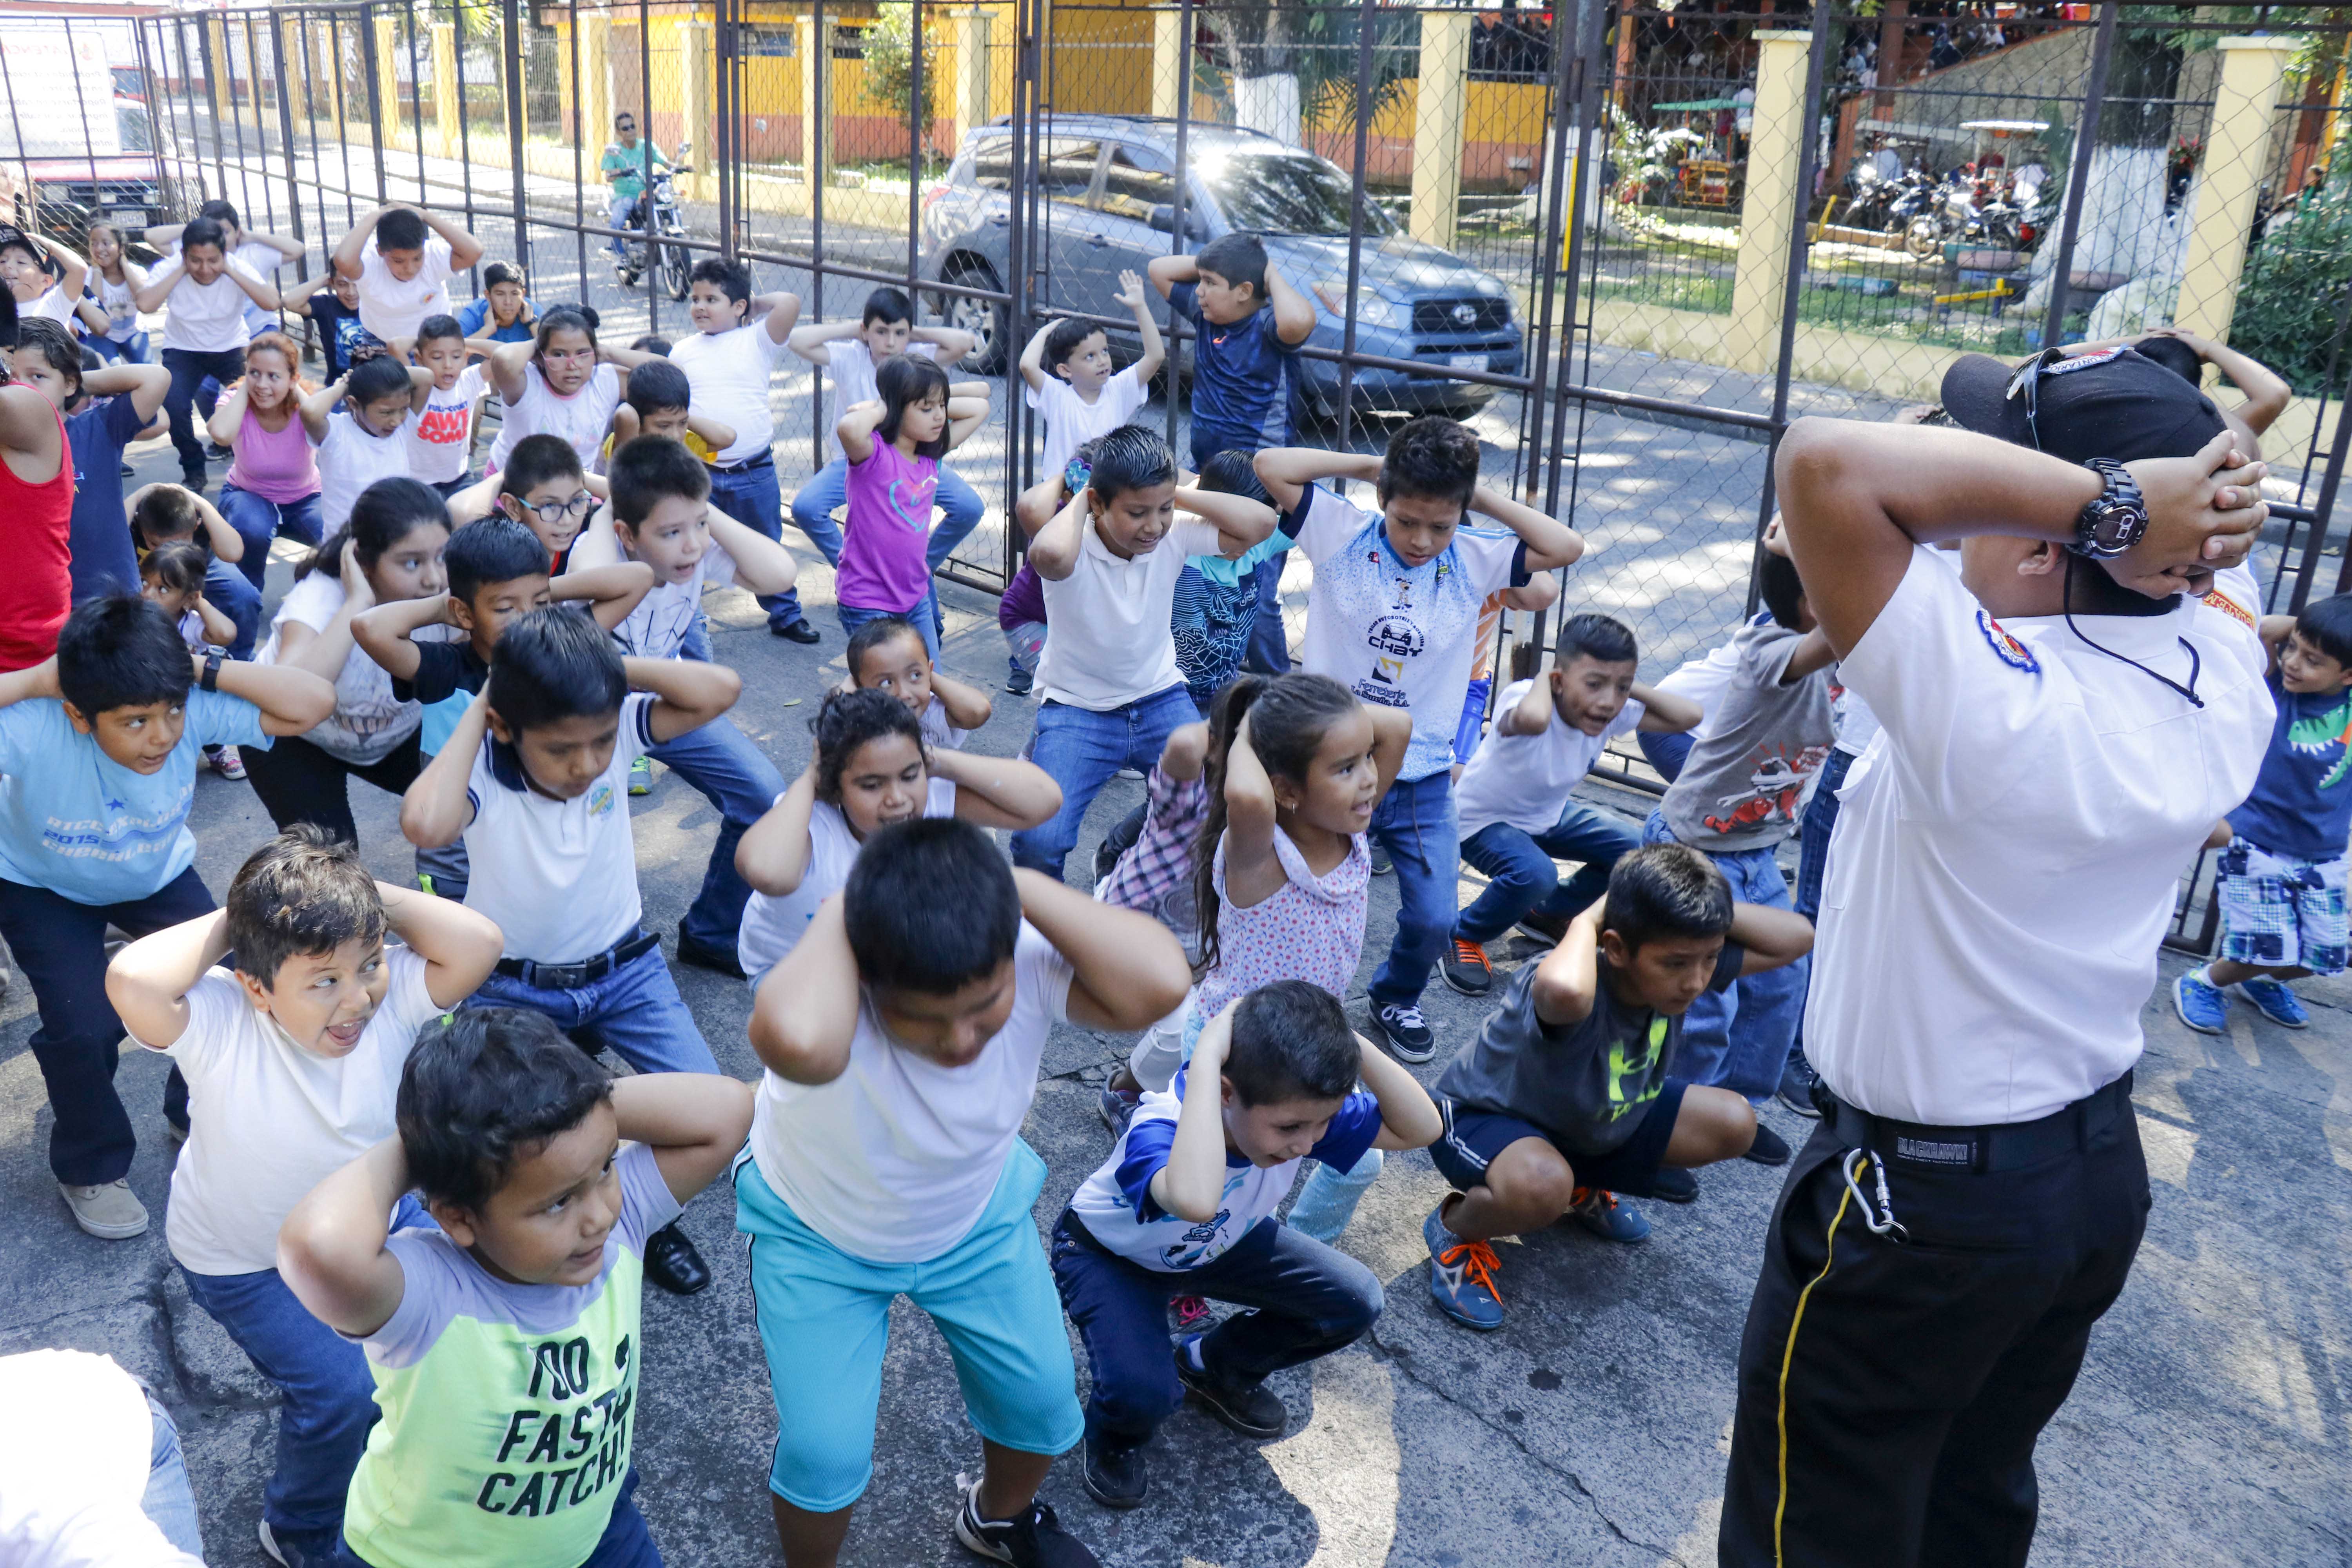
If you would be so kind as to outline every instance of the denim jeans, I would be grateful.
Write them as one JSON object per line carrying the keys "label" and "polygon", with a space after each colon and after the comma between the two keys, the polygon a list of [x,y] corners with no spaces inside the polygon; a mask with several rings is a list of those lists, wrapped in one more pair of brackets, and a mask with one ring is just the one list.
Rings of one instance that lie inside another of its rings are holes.
{"label": "denim jeans", "polygon": [[845,639],[872,621],[896,616],[908,622],[921,636],[929,657],[936,662],[940,654],[939,628],[940,621],[936,588],[928,588],[918,605],[903,612],[836,605],[836,614]]}
{"label": "denim jeans", "polygon": [[511,1006],[541,1013],[585,1046],[612,1047],[639,1072],[680,1071],[715,1073],[720,1069],[678,992],[663,953],[657,946],[586,986],[559,990],[532,985],[517,977],[493,972],[463,1006]]}
{"label": "denim jeans", "polygon": [[1326,1245],[1334,1245],[1351,1219],[1360,1198],[1384,1168],[1384,1154],[1378,1149],[1369,1149],[1354,1166],[1342,1170],[1317,1162],[1313,1163],[1286,1219],[1288,1227]]}
{"label": "denim jeans", "polygon": [[[110,905],[83,905],[49,890],[0,879],[0,931],[34,991],[40,1023],[28,1043],[42,1075],[53,1117],[49,1139],[50,1165],[57,1181],[79,1186],[110,1183],[127,1174],[137,1145],[130,1119],[112,1084],[124,1027],[106,995],[106,928],[111,924],[135,939],[212,912],[217,907],[193,867],[145,898]],[[185,1124],[186,1083],[175,1068],[165,1089],[166,1116]]]}
{"label": "denim jeans", "polygon": [[1395,782],[1375,809],[1369,830],[1371,837],[1389,850],[1401,899],[1396,931],[1389,952],[1367,990],[1373,1006],[1415,1005],[1455,925],[1459,853],[1458,832],[1450,771],[1443,769],[1422,779]]}
{"label": "denim jeans", "polygon": [[1287,553],[1277,553],[1258,563],[1253,570],[1253,582],[1258,599],[1244,663],[1244,670],[1276,675],[1288,672],[1292,667],[1280,600],[1280,583]]}
{"label": "denim jeans", "polygon": [[105,362],[141,364],[152,363],[150,334],[144,330],[137,330],[121,342],[101,335],[81,339],[83,344]]}
{"label": "denim jeans", "polygon": [[1227,1320],[1205,1336],[1200,1347],[1203,1365],[1213,1379],[1233,1387],[1251,1387],[1273,1373],[1339,1351],[1368,1331],[1383,1310],[1381,1284],[1365,1265],[1271,1219],[1262,1220],[1228,1250],[1202,1267],[1178,1272],[1158,1272],[1107,1253],[1072,1233],[1079,1222],[1066,1212],[1051,1237],[1050,1259],[1065,1310],[1078,1331],[1091,1366],[1092,1390],[1086,1408],[1087,1436],[1126,1444],[1142,1443],[1178,1405],[1183,1394],[1170,1351],[1165,1309],[1176,1294],[1194,1294],[1254,1309]]}
{"label": "denim jeans", "polygon": [[[610,1520],[591,1555],[579,1568],[662,1568],[663,1560],[633,1499],[638,1477],[633,1467],[625,1478],[614,1501]],[[373,1568],[344,1542],[338,1541],[336,1555],[329,1561],[329,1568]]]}
{"label": "denim jeans", "polygon": [[208,561],[204,589],[206,599],[235,624],[237,635],[227,649],[233,658],[250,660],[255,650],[263,607],[260,592],[236,565],[215,558]]}
{"label": "denim jeans", "polygon": [[203,474],[206,459],[205,441],[196,433],[191,411],[199,389],[208,378],[223,386],[241,376],[245,368],[243,348],[215,353],[191,351],[168,347],[161,351],[162,363],[173,374],[164,405],[172,441],[184,474]]}
{"label": "denim jeans", "polygon": [[1011,852],[1016,865],[1060,879],[1067,854],[1075,847],[1086,813],[1101,788],[1124,766],[1147,773],[1157,763],[1169,735],[1179,727],[1198,721],[1199,714],[1181,683],[1117,709],[1100,712],[1052,700],[1041,702],[1027,754],[1061,787],[1064,802],[1055,816],[1040,826],[1013,835]]}
{"label": "denim jeans", "polygon": [[[1703,992],[1685,1015],[1677,1075],[1695,1084],[1723,1087],[1759,1103],[1775,1091],[1790,1058],[1802,1013],[1810,969],[1810,958],[1737,980],[1723,992]],[[1727,879],[1734,900],[1784,910],[1792,908],[1788,884],[1770,847],[1707,855]],[[1643,843],[1675,842],[1660,812],[1654,811],[1643,827]]]}
{"label": "denim jeans", "polygon": [[[182,1268],[182,1273],[194,1302],[218,1323],[281,1395],[273,1471],[265,1485],[263,1518],[276,1534],[318,1537],[321,1552],[341,1527],[349,1484],[377,1415],[373,1382],[363,1350],[311,1316],[274,1269],[237,1275],[203,1275]],[[394,1222],[395,1228],[433,1224],[413,1196],[404,1196]]]}
{"label": "denim jeans", "polygon": [[297,538],[314,546],[322,542],[323,527],[320,495],[314,494],[293,502],[277,503],[226,482],[219,491],[221,513],[244,542],[245,552],[237,566],[257,593],[263,585],[270,543],[274,536],[283,535]]}
{"label": "denim jeans", "polygon": [[146,1393],[152,1428],[150,1474],[141,1500],[141,1511],[173,1547],[202,1562],[204,1550],[199,1519],[176,1426],[151,1390]]}
{"label": "denim jeans", "polygon": [[1011,672],[1034,676],[1039,666],[1047,632],[1045,625],[1040,622],[1023,621],[1011,627],[1000,627],[1008,647],[1008,666]]}
{"label": "denim jeans", "polygon": [[[780,483],[772,458],[753,467],[730,471],[710,470],[710,504],[728,516],[772,540],[782,541],[782,505]],[[771,627],[778,630],[802,618],[796,595],[789,590],[783,595],[758,595],[759,605],[767,612]],[[837,559],[838,542],[827,560]]]}
{"label": "denim jeans", "polygon": [[[794,495],[792,504],[793,521],[833,565],[838,565],[843,546],[843,533],[832,515],[846,504],[846,461],[837,458],[818,470]],[[931,531],[927,549],[927,563],[934,572],[977,525],[984,511],[984,502],[970,483],[942,464],[937,470],[936,503],[944,517]],[[801,619],[796,592],[782,596],[793,612],[790,619]]]}
{"label": "denim jeans", "polygon": [[1644,757],[1669,784],[1676,781],[1696,740],[1688,731],[1654,733],[1637,731],[1635,739]]}
{"label": "denim jeans", "polygon": [[649,753],[679,774],[719,811],[720,825],[699,893],[681,921],[681,931],[695,941],[733,952],[751,889],[735,869],[736,848],[746,830],[764,814],[788,784],[773,763],[740,731],[731,719],[723,715],[702,726],[649,749]]}
{"label": "denim jeans", "polygon": [[[1458,917],[1455,936],[1482,944],[1502,935],[1530,911],[1570,919],[1593,903],[1607,889],[1608,877],[1617,859],[1641,844],[1640,833],[1622,816],[1570,798],[1554,826],[1536,836],[1504,822],[1491,823],[1462,841],[1461,859],[1491,878],[1487,889]],[[1553,862],[1556,858],[1582,862],[1577,873],[1562,884]]]}

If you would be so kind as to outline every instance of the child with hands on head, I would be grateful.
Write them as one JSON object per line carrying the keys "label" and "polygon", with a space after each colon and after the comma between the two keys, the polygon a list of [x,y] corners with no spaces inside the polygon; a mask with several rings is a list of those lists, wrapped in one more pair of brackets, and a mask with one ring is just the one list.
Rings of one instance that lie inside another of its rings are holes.
{"label": "child with hands on head", "polygon": [[625,393],[628,368],[656,357],[646,352],[599,347],[594,312],[582,306],[559,306],[541,313],[532,340],[501,345],[488,359],[488,377],[504,403],[501,426],[485,467],[493,474],[505,467],[520,440],[541,433],[559,436],[572,447],[583,470],[594,464]]}
{"label": "child with hands on head", "polygon": [[330,1561],[352,1476],[377,1414],[364,1353],[302,1309],[278,1273],[278,1232],[287,1216],[317,1183],[394,1132],[395,1088],[417,1035],[473,991],[498,959],[500,936],[491,922],[460,907],[371,879],[352,847],[301,824],[257,850],[234,879],[224,911],[202,915],[131,942],[108,966],[107,991],[134,1042],[171,1058],[190,1082],[190,1134],[173,1167],[165,1237],[196,1303],[217,1321],[281,1394],[278,1466],[266,1486],[261,1530],[271,1555],[291,1562]]}
{"label": "child with hands on head", "polygon": [[431,380],[407,434],[411,475],[431,485],[447,500],[468,486],[477,414],[488,384],[483,367],[468,363],[473,351],[457,317],[444,313],[426,317],[418,326],[415,340],[394,345],[393,359],[415,363],[431,373]]}
{"label": "child with hands on head", "polygon": [[[203,593],[209,561],[204,550],[188,541],[173,541],[152,549],[141,563],[141,596],[163,607],[191,650],[226,646],[236,638],[238,628],[228,616],[205,601]],[[229,776],[242,776],[241,766]]]}
{"label": "child with hands on head", "polygon": [[468,339],[487,338],[500,343],[527,341],[531,337],[535,307],[526,295],[524,276],[517,266],[503,261],[489,263],[481,269],[482,295],[460,307],[457,313],[463,333]]}
{"label": "child with hands on head", "polygon": [[278,288],[238,258],[228,256],[228,233],[219,219],[201,216],[179,229],[179,252],[156,268],[133,296],[140,315],[168,307],[161,358],[173,378],[165,402],[172,437],[188,489],[204,489],[206,452],[195,435],[191,412],[198,388],[208,379],[225,385],[237,379],[244,370],[244,352],[250,335],[244,313],[248,301],[266,313],[280,309]]}
{"label": "child with hands on head", "polygon": [[[70,248],[43,234],[8,228],[0,232],[0,279],[7,283],[17,303],[19,320],[47,319],[67,328],[75,321],[89,264]],[[53,258],[60,270],[54,280],[47,268]]]}
{"label": "child with hands on head", "polygon": [[[407,204],[385,204],[364,215],[337,245],[330,258],[334,273],[357,284],[359,319],[366,332],[383,345],[415,336],[424,319],[451,310],[447,284],[452,278],[475,267],[485,248],[477,238],[450,221]],[[372,251],[365,248],[370,237],[375,241]]]}
{"label": "child with hands on head", "polygon": [[435,388],[436,372],[422,365],[410,366],[388,353],[356,363],[342,379],[304,397],[299,405],[304,432],[316,450],[322,520],[329,531],[341,528],[360,493],[380,479],[412,477],[410,431]]}
{"label": "child with hands on head", "polygon": [[[1228,1427],[1261,1442],[1284,1435],[1289,1414],[1265,1378],[1339,1350],[1369,1330],[1382,1308],[1381,1283],[1363,1265],[1275,1218],[1304,1158],[1350,1168],[1370,1151],[1427,1147],[1442,1131],[1438,1111],[1412,1075],[1352,1033],[1339,997],[1307,981],[1286,979],[1232,1000],[1202,1030],[1192,1057],[1171,1091],[1149,1095],[1122,1130],[1109,1157],[1080,1185],[1053,1230],[1052,1257],[1056,1286],[1091,1363],[1084,1476],[1087,1492],[1107,1508],[1139,1507],[1149,1489],[1143,1445],[1187,1394]],[[1207,1331],[1181,1338],[1171,1359],[1165,1319],[1171,1298],[1185,1291],[1251,1309]]]}
{"label": "child with hands on head", "polygon": [[1059,804],[1059,791],[1043,772],[1026,761],[959,752],[931,744],[905,704],[880,690],[828,693],[814,722],[814,745],[808,766],[743,838],[736,852],[736,868],[754,890],[743,915],[738,956],[753,987],[794,947],[824,900],[841,889],[865,840],[882,826],[919,817],[956,817],[985,827],[1018,830],[1046,819]]}
{"label": "child with hands on head", "polygon": [[631,370],[625,399],[614,412],[613,432],[604,449],[608,467],[613,451],[642,434],[665,437],[684,445],[698,461],[713,465],[717,453],[735,444],[735,431],[729,426],[692,410],[692,388],[685,372],[667,358],[656,355]]}
{"label": "child with hands on head", "polygon": [[75,472],[69,519],[69,578],[73,600],[130,589],[137,580],[136,556],[122,524],[125,512],[121,477],[123,448],[144,436],[169,390],[170,374],[159,365],[138,363],[110,364],[84,372],[81,348],[62,327],[45,318],[20,321],[12,362],[15,378],[37,390],[64,415],[64,433]]}
{"label": "child with hands on head", "polygon": [[[246,349],[245,375],[215,407],[207,427],[213,440],[236,453],[221,490],[221,510],[245,543],[244,553],[223,558],[239,563],[257,597],[266,572],[270,541],[277,536],[293,537],[315,547],[323,539],[322,481],[310,422],[304,418],[304,403],[311,391],[299,375],[299,351],[290,339],[273,331],[254,339]],[[404,377],[399,385],[404,397],[408,384]],[[341,501],[347,517],[350,497]]]}
{"label": "child with hands on head", "polygon": [[936,668],[929,647],[917,626],[901,616],[885,616],[865,623],[850,638],[844,657],[849,674],[839,690],[878,689],[901,700],[917,718],[927,746],[961,751],[968,734],[983,727],[992,716],[993,704],[986,693]]}
{"label": "child with hands on head", "polygon": [[122,230],[115,223],[100,221],[89,225],[86,244],[90,266],[86,286],[106,324],[94,327],[83,340],[102,360],[135,364],[150,363],[150,342],[147,332],[139,326],[135,293],[147,281],[146,270],[127,258]]}
{"label": "child with hands on head", "polygon": [[837,609],[845,636],[880,615],[913,620],[935,658],[938,641],[935,592],[930,582],[931,513],[941,484],[944,457],[986,423],[986,396],[952,396],[947,375],[938,365],[902,355],[885,363],[877,374],[877,398],[851,407],[835,426],[845,454],[848,526],[838,557]]}
{"label": "child with hands on head", "polygon": [[559,436],[539,435],[519,440],[504,467],[460,493],[449,502],[452,521],[459,525],[485,516],[499,515],[528,527],[542,543],[551,574],[562,574],[597,504],[610,494],[604,479],[587,472],[577,452]]}
{"label": "child with hands on head", "polygon": [[868,1479],[889,1307],[903,1293],[947,1336],[986,1458],[952,1528],[967,1549],[1002,1563],[1084,1565],[1094,1561],[1035,1496],[1054,1459],[1084,1435],[1066,1331],[1032,1212],[1045,1167],[1020,1139],[1051,1024],[1131,1031],[1164,1014],[1183,993],[1188,973],[1177,941],[1148,916],[1106,907],[1048,877],[1013,868],[971,822],[924,819],[881,827],[867,839],[839,897],[828,900],[756,996],[749,1034],[764,1066],[749,1145],[735,1172],[739,1227],[748,1234],[759,1324],[781,1420],[769,1487],[788,1568],[832,1568]]}
{"label": "child with hands on head", "polygon": [[180,485],[160,481],[141,487],[127,500],[128,530],[134,556],[140,559],[167,542],[191,542],[207,557],[206,585],[211,596],[235,625],[236,635],[226,647],[233,658],[251,658],[262,608],[259,591],[239,568],[246,547],[241,537],[225,517],[198,493]]}
{"label": "child with hands on head", "polygon": [[[543,1016],[504,1008],[467,1009],[418,1043],[400,1073],[394,1135],[321,1181],[287,1218],[278,1237],[278,1268],[291,1292],[320,1322],[363,1351],[383,1415],[352,1478],[341,1531],[342,1557],[369,1568],[437,1568],[471,1560],[525,1568],[568,1568],[589,1562],[651,1568],[661,1560],[632,1497],[638,1479],[630,1460],[645,1357],[641,1292],[652,1244],[740,1149],[751,1116],[748,1086],[713,1074],[670,1073],[612,1080]],[[431,1223],[387,1224],[387,1216],[414,1191]]]}
{"label": "child with hands on head", "polygon": [[1148,400],[1150,384],[1164,361],[1164,346],[1141,279],[1134,271],[1123,271],[1118,300],[1132,311],[1143,349],[1139,357],[1124,371],[1116,370],[1106,330],[1097,323],[1068,318],[1046,321],[1033,336],[1019,361],[1030,406],[1039,409],[1045,422],[1041,471],[1047,474],[1062,472],[1079,446],[1130,420]]}
{"label": "child with hands on head", "polygon": [[[702,456],[711,465],[712,503],[766,537],[781,540],[783,503],[772,449],[775,433],[770,390],[802,309],[799,297],[786,290],[754,295],[749,267],[727,258],[708,257],[697,262],[690,274],[688,315],[697,331],[671,346],[670,362],[684,374],[698,418],[708,421],[714,435],[722,425],[729,439],[709,441]],[[793,590],[761,598],[772,635],[810,634]],[[838,558],[837,536],[827,560]]]}

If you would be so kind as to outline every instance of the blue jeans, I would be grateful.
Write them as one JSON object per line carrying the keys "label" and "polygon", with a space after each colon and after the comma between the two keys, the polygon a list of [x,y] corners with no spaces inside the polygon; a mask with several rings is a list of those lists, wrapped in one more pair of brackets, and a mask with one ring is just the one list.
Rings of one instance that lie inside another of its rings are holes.
{"label": "blue jeans", "polygon": [[1051,1236],[1050,1255],[1057,1289],[1088,1353],[1093,1386],[1086,1409],[1087,1436],[1129,1445],[1142,1443],[1180,1404],[1183,1394],[1170,1351],[1165,1310],[1174,1295],[1194,1294],[1254,1309],[1230,1318],[1204,1336],[1200,1346],[1202,1363],[1213,1379],[1233,1388],[1254,1386],[1274,1373],[1332,1353],[1361,1337],[1375,1323],[1384,1305],[1381,1283],[1362,1263],[1272,1219],[1262,1220],[1223,1254],[1202,1267],[1177,1272],[1157,1272],[1103,1251],[1076,1234],[1082,1223],[1066,1211]]}
{"label": "blue jeans", "polygon": [[[1570,798],[1553,827],[1534,836],[1507,823],[1491,823],[1462,841],[1461,859],[1491,878],[1487,889],[1459,916],[1454,935],[1463,940],[1484,943],[1502,935],[1528,912],[1572,919],[1606,891],[1609,876],[1617,859],[1640,845],[1640,835],[1624,818]],[[1582,862],[1577,873],[1563,884],[1552,861],[1557,858]]]}
{"label": "blue jeans", "polygon": [[239,378],[244,373],[244,350],[240,348],[223,352],[202,352],[166,347],[160,352],[163,364],[173,373],[164,405],[171,438],[185,476],[202,476],[206,460],[205,441],[197,435],[190,408],[198,402],[199,390],[208,380],[222,386]]}
{"label": "blue jeans", "polygon": [[1686,731],[1655,733],[1637,731],[1636,741],[1645,758],[1669,784],[1676,781],[1696,742],[1692,734]]}
{"label": "blue jeans", "polygon": [[[1841,805],[1836,792],[1842,787],[1856,757],[1848,752],[1833,749],[1822,769],[1801,822],[1800,868],[1793,906],[1796,912],[1817,923],[1825,880],[1828,853]],[[1791,1055],[1802,1053],[1802,1008]]]}
{"label": "blue jeans", "polygon": [[204,590],[205,597],[235,624],[237,635],[227,650],[233,658],[250,660],[255,650],[263,607],[260,592],[236,566],[215,558],[208,560]]}
{"label": "blue jeans", "polygon": [[[772,458],[754,467],[726,472],[711,468],[709,503],[730,517],[771,539],[782,542],[782,506],[780,482]],[[783,595],[760,595],[757,601],[768,614],[771,627],[779,629],[802,618],[796,595],[789,590]],[[838,559],[838,537],[828,561]]]}
{"label": "blue jeans", "polygon": [[167,1413],[149,1390],[146,1399],[151,1412],[152,1437],[149,1478],[141,1500],[141,1511],[174,1547],[201,1562],[204,1551],[199,1519],[178,1434]]}
{"label": "blue jeans", "polygon": [[[1810,958],[1737,980],[1724,992],[1705,991],[1686,1012],[1676,1074],[1691,1083],[1726,1088],[1759,1103],[1776,1090],[1792,1049],[1801,1017],[1810,971]],[[1784,910],[1792,908],[1789,889],[1771,847],[1707,855],[1728,881],[1734,900]],[[1653,811],[1643,829],[1643,843],[1675,842],[1660,812]]]}
{"label": "blue jeans", "polygon": [[1290,671],[1291,663],[1280,600],[1280,582],[1287,553],[1278,553],[1260,563],[1253,571],[1253,584],[1258,599],[1243,667],[1249,671],[1279,675]]}
{"label": "blue jeans", "polygon": [[[843,545],[843,534],[832,515],[846,504],[846,461],[837,458],[818,470],[794,495],[792,504],[793,521],[832,565],[838,565]],[[943,464],[938,468],[936,502],[944,517],[930,531],[926,562],[934,572],[977,525],[984,511],[984,504],[975,489]],[[802,618],[796,592],[789,592],[780,600],[793,611],[785,623]]]}
{"label": "blue jeans", "polygon": [[1314,1163],[1290,1210],[1286,1225],[1302,1235],[1327,1245],[1334,1245],[1349,1222],[1361,1197],[1383,1170],[1384,1155],[1379,1149],[1370,1149],[1353,1167],[1342,1171],[1319,1162]]}
{"label": "blue jeans", "polygon": [[150,335],[144,329],[133,331],[128,338],[120,342],[103,335],[88,337],[82,340],[84,345],[101,359],[110,363],[151,363]]}
{"label": "blue jeans", "polygon": [[245,555],[237,566],[257,593],[263,585],[271,540],[278,535],[292,536],[315,546],[322,542],[323,527],[320,496],[315,494],[294,502],[277,503],[226,482],[219,491],[221,513],[245,542]]}
{"label": "blue jeans", "polygon": [[1419,779],[1395,782],[1375,809],[1369,831],[1372,839],[1389,849],[1401,900],[1396,931],[1388,954],[1367,990],[1372,1006],[1415,1005],[1454,929],[1460,844],[1449,769]]}
{"label": "blue jeans", "polygon": [[720,1069],[680,995],[663,954],[657,946],[587,986],[562,990],[534,986],[517,977],[493,972],[463,1006],[509,1005],[539,1012],[583,1044],[614,1048],[639,1072],[681,1071],[716,1074]]}
{"label": "blue jeans", "polygon": [[852,636],[862,626],[873,621],[896,616],[908,622],[921,636],[929,657],[936,662],[940,655],[940,617],[936,588],[929,588],[916,606],[903,612],[836,605],[837,616],[845,638]]}
{"label": "blue jeans", "polygon": [[675,771],[719,810],[720,825],[700,891],[681,922],[681,931],[695,941],[733,952],[751,889],[735,869],[736,848],[745,831],[763,815],[788,785],[777,768],[724,714],[703,726],[650,748],[649,753]]}
{"label": "blue jeans", "polygon": [[[663,1560],[633,1499],[638,1475],[632,1467],[616,1494],[608,1523],[592,1554],[579,1568],[661,1568]],[[336,1556],[330,1560],[330,1568],[372,1568],[345,1542],[338,1541]]]}
{"label": "blue jeans", "polygon": [[1042,826],[1015,834],[1011,843],[1014,864],[1060,879],[1067,854],[1075,847],[1086,813],[1101,788],[1124,766],[1150,773],[1172,731],[1201,717],[1181,684],[1117,709],[1100,712],[1048,700],[1040,704],[1028,757],[1059,784],[1064,799],[1056,815]]}

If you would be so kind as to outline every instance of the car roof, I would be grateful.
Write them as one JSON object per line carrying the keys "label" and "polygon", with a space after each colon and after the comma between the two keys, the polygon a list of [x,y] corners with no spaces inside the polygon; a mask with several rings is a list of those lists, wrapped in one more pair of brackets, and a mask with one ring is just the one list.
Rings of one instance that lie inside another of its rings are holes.
{"label": "car roof", "polygon": [[[1075,132],[1120,136],[1140,142],[1173,144],[1180,122],[1174,117],[1101,114],[1066,114],[1037,117],[1034,128],[1049,134]],[[1244,146],[1276,152],[1295,152],[1298,149],[1263,132],[1217,123],[1194,121],[1186,127],[1187,142],[1194,147]],[[1005,115],[977,130],[982,133],[1010,135],[1011,117]]]}

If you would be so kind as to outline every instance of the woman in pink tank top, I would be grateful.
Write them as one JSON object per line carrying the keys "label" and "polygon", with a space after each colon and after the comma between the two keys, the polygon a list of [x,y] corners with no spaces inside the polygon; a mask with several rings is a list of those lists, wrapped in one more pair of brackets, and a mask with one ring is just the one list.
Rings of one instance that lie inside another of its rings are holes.
{"label": "woman in pink tank top", "polygon": [[299,412],[304,389],[297,374],[297,352],[289,338],[271,331],[254,339],[246,351],[246,377],[220,403],[209,423],[211,438],[231,447],[236,455],[221,489],[221,512],[246,542],[245,555],[238,566],[257,591],[262,585],[271,538],[283,533],[315,546],[321,542],[320,484],[312,448]]}

